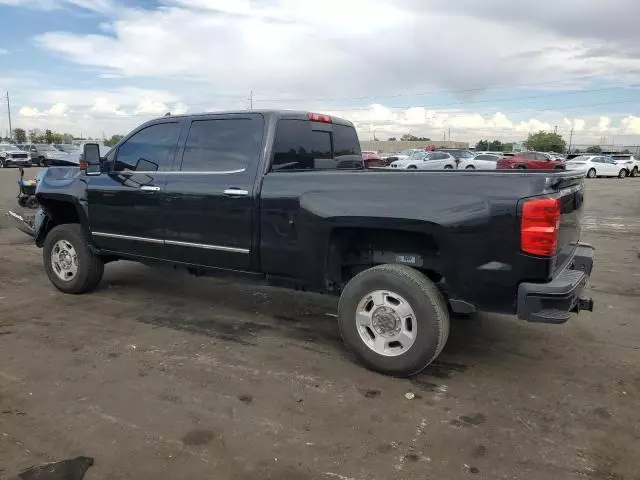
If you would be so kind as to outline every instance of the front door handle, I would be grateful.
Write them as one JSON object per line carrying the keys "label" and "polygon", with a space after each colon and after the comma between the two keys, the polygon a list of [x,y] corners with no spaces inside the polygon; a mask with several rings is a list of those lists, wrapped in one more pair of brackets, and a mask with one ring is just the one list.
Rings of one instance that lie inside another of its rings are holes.
{"label": "front door handle", "polygon": [[249,194],[248,190],[245,190],[237,188],[229,188],[224,190],[224,194],[230,196],[248,196]]}
{"label": "front door handle", "polygon": [[140,187],[140,190],[144,191],[148,191],[155,192],[160,191],[160,187],[156,186],[151,186],[145,185]]}

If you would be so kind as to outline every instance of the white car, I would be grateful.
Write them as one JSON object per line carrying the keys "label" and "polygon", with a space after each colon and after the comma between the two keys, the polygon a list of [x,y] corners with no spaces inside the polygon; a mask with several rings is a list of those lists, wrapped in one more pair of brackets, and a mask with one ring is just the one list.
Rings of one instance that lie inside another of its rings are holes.
{"label": "white car", "polygon": [[424,152],[424,149],[407,149],[398,153],[394,153],[387,155],[381,155],[382,159],[389,163],[400,160],[401,161],[407,160],[411,158],[411,156],[417,153]]}
{"label": "white car", "polygon": [[566,169],[582,171],[588,178],[603,177],[616,177],[625,178],[629,173],[627,166],[623,161],[618,162],[609,156],[587,155],[581,155],[565,162]]}
{"label": "white car", "polygon": [[482,170],[491,170],[496,169],[497,161],[503,156],[499,154],[491,154],[481,153],[472,158],[468,159],[462,159],[458,165],[458,169],[462,169],[471,170],[475,169]]}
{"label": "white car", "polygon": [[396,169],[407,169],[411,170],[415,169],[424,170],[456,169],[456,159],[451,154],[444,152],[431,152],[421,151],[411,156],[411,158],[404,160],[397,160],[391,163],[390,167]]}
{"label": "white car", "polygon": [[615,161],[619,163],[621,162],[625,165],[629,172],[629,176],[635,177],[640,176],[640,155],[626,154],[617,154],[612,156]]}

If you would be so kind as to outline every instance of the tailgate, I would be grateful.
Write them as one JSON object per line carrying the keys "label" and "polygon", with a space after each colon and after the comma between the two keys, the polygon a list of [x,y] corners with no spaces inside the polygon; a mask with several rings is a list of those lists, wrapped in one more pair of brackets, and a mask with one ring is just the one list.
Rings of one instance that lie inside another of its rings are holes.
{"label": "tailgate", "polygon": [[564,268],[567,262],[571,259],[580,239],[581,233],[581,223],[584,199],[584,178],[565,178],[561,180],[557,186],[559,191],[561,206],[560,229],[559,228],[557,253],[554,271],[556,272]]}

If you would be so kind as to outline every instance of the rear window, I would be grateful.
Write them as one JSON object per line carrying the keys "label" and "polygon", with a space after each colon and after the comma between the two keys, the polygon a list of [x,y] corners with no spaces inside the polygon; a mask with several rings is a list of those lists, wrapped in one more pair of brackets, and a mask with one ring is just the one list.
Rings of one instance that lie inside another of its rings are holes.
{"label": "rear window", "polygon": [[294,170],[360,169],[364,168],[358,139],[354,127],[334,124],[317,123],[303,120],[279,120],[274,145],[274,156],[271,171]]}

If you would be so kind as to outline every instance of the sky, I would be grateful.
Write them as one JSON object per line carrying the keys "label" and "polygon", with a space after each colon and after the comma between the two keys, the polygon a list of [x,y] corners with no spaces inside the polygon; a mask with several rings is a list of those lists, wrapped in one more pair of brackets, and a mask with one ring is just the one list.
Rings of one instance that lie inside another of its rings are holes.
{"label": "sky", "polygon": [[[0,92],[10,92],[13,127],[49,129],[78,135],[99,137],[125,133],[144,121],[170,111],[175,114],[222,110],[289,109],[330,113],[353,121],[362,140],[407,134],[473,142],[483,138],[520,142],[531,132],[556,130],[575,144],[640,144],[640,0],[631,0],[241,0],[0,0]],[[0,133],[8,129],[6,110],[0,107]]]}

